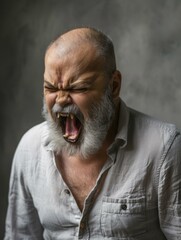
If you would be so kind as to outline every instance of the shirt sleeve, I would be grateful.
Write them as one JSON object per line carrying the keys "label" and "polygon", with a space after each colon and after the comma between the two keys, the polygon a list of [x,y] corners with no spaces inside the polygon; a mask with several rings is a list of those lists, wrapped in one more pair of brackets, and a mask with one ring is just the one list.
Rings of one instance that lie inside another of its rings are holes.
{"label": "shirt sleeve", "polygon": [[168,240],[175,240],[181,238],[181,135],[177,134],[173,140],[168,144],[167,149],[165,148],[164,158],[162,164],[159,178],[158,195],[158,205],[160,224],[162,230]]}
{"label": "shirt sleeve", "polygon": [[6,219],[5,234],[4,240],[15,240],[19,239],[34,240],[39,240],[43,239],[43,229],[40,222],[36,208],[34,206],[30,191],[29,190],[27,184],[27,178],[29,178],[27,171],[29,167],[27,163],[27,155],[28,155],[27,151],[22,148],[20,143],[20,146],[18,147],[14,157],[12,167],[10,180],[9,191],[9,201]]}

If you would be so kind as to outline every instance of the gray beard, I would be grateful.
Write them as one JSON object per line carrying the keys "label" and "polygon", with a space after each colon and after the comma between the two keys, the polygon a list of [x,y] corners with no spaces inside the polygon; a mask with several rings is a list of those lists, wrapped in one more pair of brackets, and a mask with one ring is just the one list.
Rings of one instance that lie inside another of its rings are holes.
{"label": "gray beard", "polygon": [[[111,92],[110,88],[107,88],[103,97],[99,103],[93,104],[90,111],[89,118],[84,121],[82,132],[78,143],[72,143],[66,142],[63,137],[62,130],[59,124],[54,121],[50,115],[47,110],[46,104],[44,102],[43,111],[43,115],[48,124],[49,138],[51,148],[54,152],[58,154],[64,152],[70,156],[79,154],[81,156],[85,159],[94,154],[100,149],[105,139],[115,114],[115,106],[112,99]],[[57,107],[55,103],[53,109]]]}

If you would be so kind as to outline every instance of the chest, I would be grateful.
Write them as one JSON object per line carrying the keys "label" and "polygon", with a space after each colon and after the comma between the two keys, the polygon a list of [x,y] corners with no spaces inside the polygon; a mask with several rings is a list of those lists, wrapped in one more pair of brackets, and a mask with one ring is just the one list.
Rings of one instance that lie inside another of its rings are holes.
{"label": "chest", "polygon": [[80,209],[81,211],[83,208],[84,202],[86,198],[89,194],[93,188],[95,186],[98,175],[89,170],[84,172],[84,171],[79,170],[78,172],[73,171],[65,172],[67,171],[62,171],[65,181],[75,198]]}
{"label": "chest", "polygon": [[95,165],[86,165],[86,164],[82,166],[80,165],[73,165],[62,162],[58,162],[58,168],[65,183],[66,183],[74,197],[80,210],[82,211],[84,205],[84,201],[96,184],[100,171],[99,167]]}
{"label": "chest", "polygon": [[[148,225],[145,212],[148,211],[150,216],[149,223],[156,232],[158,239],[164,239],[158,229],[156,216],[157,212],[156,206],[151,206],[151,208],[147,210],[146,206],[150,206],[151,201],[148,198],[144,193],[137,192],[136,186],[140,184],[139,176],[135,177],[129,171],[129,178],[122,178],[125,172],[118,168],[113,166],[108,173],[104,182],[104,187],[95,201],[94,206],[90,212],[88,218],[89,218],[88,225],[92,239],[96,238],[99,233],[99,239],[108,238],[136,238],[137,235],[143,235],[143,239],[151,239],[149,236],[145,235],[148,231],[147,227]],[[72,204],[72,199],[68,194],[60,193],[56,190],[55,192],[57,201],[56,210],[55,209],[55,205],[50,202],[46,204],[47,208],[46,208],[41,204],[39,212],[45,229],[52,229],[52,233],[57,227],[57,233],[59,230],[59,235],[61,239],[65,239],[69,236],[74,234],[77,229],[77,208],[75,204]],[[92,187],[96,184],[97,177],[97,173],[93,167],[78,169],[80,168],[64,166],[61,171],[62,176],[69,187],[78,205],[80,210],[82,210],[85,199],[90,192]],[[50,197],[46,198],[41,195],[40,199],[51,199]],[[134,185],[134,190],[129,188]],[[85,227],[85,229],[85,235],[87,232]]]}

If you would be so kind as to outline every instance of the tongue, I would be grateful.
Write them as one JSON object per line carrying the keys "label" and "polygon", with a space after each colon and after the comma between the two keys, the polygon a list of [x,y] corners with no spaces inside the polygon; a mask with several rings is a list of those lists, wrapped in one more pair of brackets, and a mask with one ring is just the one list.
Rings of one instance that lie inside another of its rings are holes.
{"label": "tongue", "polygon": [[69,116],[66,118],[65,133],[64,138],[65,136],[68,140],[72,141],[76,140],[79,132],[79,130],[76,125],[76,120],[74,116]]}

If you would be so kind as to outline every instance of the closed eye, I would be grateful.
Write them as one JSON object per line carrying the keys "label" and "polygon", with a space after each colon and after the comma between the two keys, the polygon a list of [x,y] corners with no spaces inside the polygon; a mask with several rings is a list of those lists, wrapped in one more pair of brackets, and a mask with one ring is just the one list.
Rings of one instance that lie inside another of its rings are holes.
{"label": "closed eye", "polygon": [[88,91],[88,88],[73,88],[75,89],[71,89],[70,92],[72,92],[75,93],[73,92],[78,93],[83,93]]}
{"label": "closed eye", "polygon": [[45,79],[44,89],[50,92],[55,92],[59,89],[57,88],[53,85],[47,81]]}
{"label": "closed eye", "polygon": [[52,87],[48,86],[44,86],[44,89],[49,91],[51,92],[55,92],[59,89]]}

